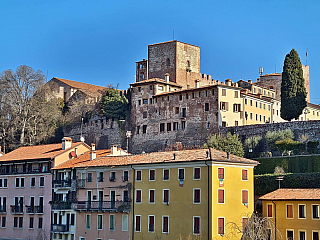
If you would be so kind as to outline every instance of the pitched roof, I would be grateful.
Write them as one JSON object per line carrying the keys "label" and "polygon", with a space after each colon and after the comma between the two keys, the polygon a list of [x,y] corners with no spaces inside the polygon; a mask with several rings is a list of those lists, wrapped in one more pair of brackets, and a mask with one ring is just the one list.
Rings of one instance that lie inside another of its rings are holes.
{"label": "pitched roof", "polygon": [[182,86],[172,82],[167,83],[164,79],[156,78],[151,78],[149,79],[144,80],[137,82],[129,84],[132,85],[142,85],[146,83],[152,83],[156,82],[164,84],[171,85],[182,88]]}
{"label": "pitched roof", "polygon": [[[90,151],[88,151],[84,153],[75,158],[69,160],[59,165],[52,169],[54,170],[63,169],[67,169],[72,168],[82,163],[86,163],[84,162],[90,161]],[[96,157],[99,157],[107,155],[111,153],[111,149],[105,149],[103,150],[96,150]]]}
{"label": "pitched roof", "polygon": [[[227,153],[213,149],[196,149],[194,150],[171,151],[163,152],[156,152],[145,154],[134,155],[124,156],[104,156],[98,157],[94,160],[90,161],[84,161],[74,165],[73,167],[91,167],[114,166],[121,166],[135,164],[165,163],[170,163],[194,161],[205,160],[209,161],[209,160],[221,162],[231,162],[236,163],[251,164],[256,165],[259,163],[256,161],[240,157],[234,155],[230,155],[230,159],[227,158]],[[207,157],[207,152],[210,151],[210,158]]]}
{"label": "pitched roof", "polygon": [[264,195],[258,199],[263,200],[320,200],[320,189],[291,189],[281,188],[283,189],[278,189],[274,191]]}
{"label": "pitched roof", "polygon": [[[0,162],[11,161],[33,160],[36,159],[50,159],[62,153],[67,150],[62,150],[62,146],[61,142],[56,144],[39,145],[33,146],[27,146],[21,147],[6,154],[0,157]],[[80,142],[74,142],[76,143],[72,143],[72,147],[75,147],[84,143]]]}
{"label": "pitched roof", "polygon": [[84,83],[71,80],[64,79],[55,77],[52,79],[55,79],[68,85],[73,88],[80,89],[84,89],[94,91],[105,91],[109,88],[96,85]]}

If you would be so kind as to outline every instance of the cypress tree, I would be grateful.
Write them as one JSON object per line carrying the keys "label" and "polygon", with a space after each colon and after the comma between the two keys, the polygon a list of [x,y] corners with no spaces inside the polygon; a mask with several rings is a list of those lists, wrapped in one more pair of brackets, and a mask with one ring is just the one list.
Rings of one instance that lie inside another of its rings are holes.
{"label": "cypress tree", "polygon": [[299,115],[301,115],[303,110],[306,106],[306,97],[307,95],[304,83],[303,72],[301,62],[298,54],[295,49],[292,49],[289,54],[286,55],[284,62],[283,70],[282,74],[281,95],[281,117],[286,120],[298,119]]}

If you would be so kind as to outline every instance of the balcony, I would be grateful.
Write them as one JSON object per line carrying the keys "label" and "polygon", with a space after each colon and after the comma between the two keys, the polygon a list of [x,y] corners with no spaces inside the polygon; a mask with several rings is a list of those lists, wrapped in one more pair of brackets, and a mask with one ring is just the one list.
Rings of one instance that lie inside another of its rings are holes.
{"label": "balcony", "polygon": [[50,168],[46,167],[47,168],[16,168],[18,169],[6,168],[2,167],[1,169],[0,167],[0,175],[8,175],[25,174],[30,174],[45,173],[49,173],[51,172]]}
{"label": "balcony", "polygon": [[63,232],[67,232],[69,231],[69,227],[65,224],[52,224],[51,227],[51,231],[56,233]]}
{"label": "balcony", "polygon": [[6,205],[0,205],[0,213],[6,213]]}
{"label": "balcony", "polygon": [[23,205],[10,205],[12,215],[13,214],[23,214],[24,210],[23,212]]}
{"label": "balcony", "polygon": [[130,211],[130,207],[131,205],[130,201],[77,201],[79,202],[75,203],[75,210],[80,211],[114,211],[125,212]]}
{"label": "balcony", "polygon": [[53,188],[70,188],[71,186],[71,180],[69,179],[67,180],[53,180]]}
{"label": "balcony", "polygon": [[114,182],[116,182],[116,178],[115,177],[111,177],[110,176],[109,181]]}
{"label": "balcony", "polygon": [[52,210],[63,210],[72,209],[72,203],[70,202],[64,202],[56,201],[54,202],[50,202]]}
{"label": "balcony", "polygon": [[26,212],[29,214],[42,214],[43,212],[43,208],[45,207],[41,206],[26,206]]}

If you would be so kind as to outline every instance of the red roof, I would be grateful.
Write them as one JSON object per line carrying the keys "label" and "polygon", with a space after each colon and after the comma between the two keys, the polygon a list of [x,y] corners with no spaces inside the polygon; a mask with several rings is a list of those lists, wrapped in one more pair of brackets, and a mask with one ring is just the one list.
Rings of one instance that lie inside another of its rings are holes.
{"label": "red roof", "polygon": [[262,200],[320,200],[320,189],[291,189],[281,188],[283,189],[278,189],[263,196],[258,199]]}
{"label": "red roof", "polygon": [[[10,161],[16,161],[40,159],[49,159],[53,158],[67,150],[62,150],[62,146],[61,142],[56,144],[39,145],[33,146],[27,146],[21,147],[6,154],[0,157],[0,164],[1,162]],[[80,142],[75,142],[77,143],[72,143],[72,147],[75,147],[84,143]]]}

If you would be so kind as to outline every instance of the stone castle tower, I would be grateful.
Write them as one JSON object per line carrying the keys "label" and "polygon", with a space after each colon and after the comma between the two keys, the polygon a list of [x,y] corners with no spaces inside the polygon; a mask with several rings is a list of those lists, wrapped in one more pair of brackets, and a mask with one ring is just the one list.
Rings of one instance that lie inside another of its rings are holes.
{"label": "stone castle tower", "polygon": [[200,47],[193,45],[174,40],[172,41],[164,42],[162,43],[152,44],[148,46],[148,60],[144,59],[141,61],[136,62],[136,83],[147,79],[156,78],[164,79],[165,74],[169,72],[170,76],[169,81],[180,85],[184,88],[195,88],[195,80],[201,79],[200,66]]}

